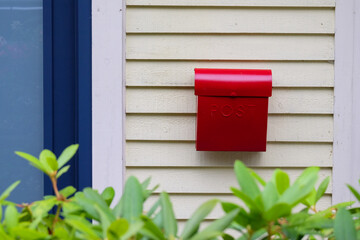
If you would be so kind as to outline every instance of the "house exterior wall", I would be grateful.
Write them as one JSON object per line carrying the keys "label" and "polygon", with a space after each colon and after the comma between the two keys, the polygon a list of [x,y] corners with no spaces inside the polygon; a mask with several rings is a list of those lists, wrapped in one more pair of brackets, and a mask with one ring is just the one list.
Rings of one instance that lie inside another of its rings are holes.
{"label": "house exterior wall", "polygon": [[[125,157],[127,175],[135,175],[142,179],[152,176],[152,184],[161,184],[157,192],[164,190],[169,192],[174,203],[177,218],[186,220],[200,203],[209,198],[232,199],[229,187],[237,185],[232,168],[235,159],[240,159],[268,180],[273,170],[280,167],[290,173],[292,178],[297,177],[306,166],[321,166],[321,179],[332,174],[334,75],[334,46],[335,2],[328,0],[297,1],[293,0],[204,0],[200,1],[182,0],[127,0],[126,19],[126,149]],[[268,136],[267,152],[261,153],[235,152],[195,152],[195,139],[196,99],[193,88],[195,67],[218,68],[246,68],[273,69],[273,95],[269,101]],[[319,207],[324,208],[331,204],[332,183]],[[220,216],[222,211],[217,210],[208,219]]]}

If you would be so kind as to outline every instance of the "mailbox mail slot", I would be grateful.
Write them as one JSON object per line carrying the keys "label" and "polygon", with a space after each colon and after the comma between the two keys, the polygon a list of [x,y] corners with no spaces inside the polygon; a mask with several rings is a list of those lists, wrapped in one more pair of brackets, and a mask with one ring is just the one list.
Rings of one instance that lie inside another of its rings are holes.
{"label": "mailbox mail slot", "polygon": [[198,97],[196,148],[199,151],[266,151],[267,122],[268,114],[268,98],[272,93],[272,77],[271,70],[230,69],[195,69],[195,93]]}

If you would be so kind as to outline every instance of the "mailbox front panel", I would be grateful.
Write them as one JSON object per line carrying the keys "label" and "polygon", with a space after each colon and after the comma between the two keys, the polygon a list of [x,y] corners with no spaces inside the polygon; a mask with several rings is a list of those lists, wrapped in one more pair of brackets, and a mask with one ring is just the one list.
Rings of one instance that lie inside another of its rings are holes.
{"label": "mailbox front panel", "polygon": [[268,104],[268,98],[228,97],[214,97],[198,96],[198,103],[197,128],[197,134],[196,149],[200,151],[266,151],[267,118]]}

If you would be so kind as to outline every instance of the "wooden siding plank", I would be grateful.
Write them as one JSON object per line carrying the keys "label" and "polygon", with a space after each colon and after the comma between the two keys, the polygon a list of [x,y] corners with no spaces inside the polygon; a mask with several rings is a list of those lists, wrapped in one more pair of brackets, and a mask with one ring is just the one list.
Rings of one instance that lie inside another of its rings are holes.
{"label": "wooden siding plank", "polygon": [[233,166],[235,159],[240,159],[249,166],[254,167],[306,167],[311,166],[332,167],[332,143],[321,143],[317,144],[313,143],[267,143],[267,152],[225,152],[195,151],[195,142],[162,142],[140,141],[128,141],[126,144],[126,154],[127,158],[126,165],[130,167],[139,167],[143,166],[154,167],[184,167],[188,166],[193,167],[229,167]]}
{"label": "wooden siding plank", "polygon": [[[127,177],[133,175],[138,177],[142,181],[151,176],[152,178],[152,186],[160,183],[160,187],[155,191],[157,192],[166,191],[170,193],[198,193],[207,194],[211,193],[216,194],[230,193],[230,186],[238,186],[234,173],[232,168],[129,168],[128,166],[126,173]],[[267,181],[270,180],[274,170],[274,168],[251,168]],[[292,181],[299,176],[304,169],[300,168],[281,168],[288,173]],[[322,168],[319,173],[319,183],[326,177],[331,175],[331,168]],[[330,182],[327,192],[331,193],[332,182]]]}
{"label": "wooden siding plank", "polygon": [[183,8],[127,8],[127,22],[126,31],[129,33],[307,33],[319,33],[334,34],[335,14],[334,9],[327,9],[311,8],[313,9],[297,8],[286,9],[280,8]]}
{"label": "wooden siding plank", "polygon": [[[222,201],[232,202],[241,206],[245,205],[236,197],[232,195],[170,195],[170,198],[173,204],[174,212],[175,210],[175,215],[177,219],[189,219],[194,211],[203,203],[211,199],[219,199]],[[324,210],[331,206],[331,195],[326,195],[320,199],[316,207],[318,211],[319,210]],[[224,215],[224,212],[219,203],[206,219],[210,220],[213,219],[217,219]],[[149,210],[158,198],[158,195],[154,195],[149,197],[144,206],[145,210]],[[303,206],[297,209],[300,210],[306,206],[300,205]]]}
{"label": "wooden siding plank", "polygon": [[153,34],[131,34],[127,36],[127,59],[152,59],[203,60],[334,60],[334,37],[317,35],[312,36],[304,35],[227,35],[209,35],[205,34],[201,35]]}
{"label": "wooden siding plank", "polygon": [[[134,115],[128,115],[126,123],[126,139],[131,140],[195,140],[195,116],[169,115],[150,115],[136,114]],[[291,116],[285,115],[270,115],[268,122],[268,141],[315,142],[331,142],[333,138],[333,117],[325,115],[323,116],[319,115],[315,116],[307,115],[295,115]]]}
{"label": "wooden siding plank", "polygon": [[[175,88],[128,88],[126,92],[126,113],[197,113],[196,98],[194,94],[194,89]],[[293,89],[289,88],[281,89],[274,89],[272,96],[269,100],[269,113],[304,113],[329,114],[333,113],[333,89],[326,88],[322,89],[317,88],[313,89],[309,88],[303,89]]]}
{"label": "wooden siding plank", "polygon": [[199,1],[189,0],[127,0],[126,3],[129,6],[233,6],[231,7],[240,6],[265,6],[272,7],[276,6],[283,7],[335,7],[335,0],[236,0],[238,1],[230,0],[203,0]]}
{"label": "wooden siding plank", "polygon": [[194,68],[223,68],[254,69],[271,69],[273,76],[273,87],[334,87],[334,64],[327,62],[241,62],[217,62],[211,61],[207,62],[191,61],[127,61],[126,66],[126,82],[127,86],[194,86]]}

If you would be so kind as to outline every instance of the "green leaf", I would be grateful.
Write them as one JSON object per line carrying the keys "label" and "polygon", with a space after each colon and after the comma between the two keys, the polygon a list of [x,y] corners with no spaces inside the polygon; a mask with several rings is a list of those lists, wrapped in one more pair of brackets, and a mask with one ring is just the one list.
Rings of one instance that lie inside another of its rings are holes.
{"label": "green leaf", "polygon": [[150,209],[146,214],[148,217],[151,217],[160,206],[161,203],[160,198],[153,204],[153,205]]}
{"label": "green leaf", "polygon": [[317,192],[314,187],[313,190],[311,192],[303,202],[303,204],[307,206],[308,207],[314,206],[316,203],[316,198]]}
{"label": "green leaf", "polygon": [[123,216],[123,198],[121,198],[115,206],[112,211],[113,211],[114,215],[118,218],[122,216]]}
{"label": "green leaf", "polygon": [[191,240],[199,240],[212,239],[222,234],[223,231],[228,227],[239,212],[239,209],[235,209],[221,218],[216,220],[209,225],[202,231],[198,233],[193,237],[192,236]]}
{"label": "green leaf", "polygon": [[75,193],[76,191],[76,189],[72,186],[68,186],[58,192],[60,193],[60,194],[67,198],[68,197]]}
{"label": "green leaf", "polygon": [[9,236],[4,230],[1,226],[0,228],[0,239],[3,240],[14,240],[14,238]]}
{"label": "green leaf", "polygon": [[58,164],[59,168],[60,168],[66,164],[67,162],[71,160],[71,159],[76,153],[78,149],[79,145],[78,144],[74,144],[69,146],[61,153],[61,154],[58,159]]}
{"label": "green leaf", "polygon": [[129,228],[129,224],[126,219],[118,219],[114,221],[113,221],[107,230],[107,236],[109,240],[117,240],[127,232]]}
{"label": "green leaf", "polygon": [[65,222],[77,230],[85,234],[86,235],[86,239],[97,240],[98,240],[100,236],[97,235],[96,231],[92,229],[92,224],[85,219],[86,218],[78,217],[73,217],[65,219]]}
{"label": "green leaf", "polygon": [[144,201],[160,186],[158,185],[155,186],[151,189],[143,189]]}
{"label": "green leaf", "polygon": [[328,186],[330,181],[330,177],[329,176],[327,177],[322,181],[317,190],[316,195],[316,201],[317,203],[324,194]]}
{"label": "green leaf", "polygon": [[[115,216],[111,210],[106,204],[106,202],[104,205],[104,201],[105,200],[101,199],[101,202],[99,200],[95,200],[95,208],[96,210],[99,214],[102,225],[104,223],[102,222],[108,221],[109,223],[108,225],[113,221],[115,221],[116,217]],[[104,238],[106,235],[106,231],[108,226],[106,226],[103,225],[104,235],[105,233]],[[98,194],[95,190],[96,194]],[[101,198],[99,194],[98,196]],[[86,194],[85,195],[86,197]]]}
{"label": "green leaf", "polygon": [[265,210],[267,210],[271,208],[277,201],[279,197],[278,195],[278,191],[276,188],[275,184],[272,182],[268,182],[265,187],[262,193],[261,192],[262,201],[264,205]]}
{"label": "green leaf", "polygon": [[236,160],[234,168],[237,180],[241,188],[242,192],[243,192],[252,199],[254,199],[260,194],[260,190],[253,177],[248,169],[243,163],[238,160]]}
{"label": "green leaf", "polygon": [[220,200],[214,199],[206,202],[201,205],[192,215],[188,221],[187,221],[182,233],[181,236],[182,239],[187,239],[191,237],[197,230],[199,228],[200,224],[204,219],[205,217],[209,215],[219,201]]}
{"label": "green leaf", "polygon": [[297,178],[293,185],[288,188],[280,197],[278,201],[279,202],[287,203],[288,204],[292,206],[294,206],[305,199],[311,192],[314,187],[318,177],[318,173],[319,169],[318,167],[310,167],[306,169],[305,169],[301,175]]}
{"label": "green leaf", "polygon": [[79,147],[79,144],[75,144],[68,146],[60,155],[58,159],[59,168],[60,168],[65,165],[68,161],[70,161],[73,156],[74,156],[77,151]]}
{"label": "green leaf", "polygon": [[113,188],[112,187],[109,187],[105,188],[103,192],[101,194],[102,197],[108,206],[110,206],[112,202],[115,195],[115,192]]}
{"label": "green leaf", "polygon": [[[49,163],[50,161],[50,165],[55,159],[56,162],[56,157],[53,152],[49,151],[51,150],[44,149],[40,154],[39,160],[44,169],[46,174],[51,174],[49,173],[53,172],[52,166],[49,165]],[[53,160],[48,160],[48,159],[52,159]]]}
{"label": "green leaf", "polygon": [[18,225],[18,220],[19,214],[15,206],[13,205],[8,205],[5,211],[5,217],[4,222],[5,220],[6,225],[8,228],[12,228]]}
{"label": "green leaf", "polygon": [[98,205],[96,203],[95,208],[98,211],[100,218],[101,221],[100,222],[102,229],[103,234],[103,238],[106,238],[107,234],[107,231],[112,222],[115,221],[115,217],[114,217],[109,209],[103,209]]}
{"label": "green leaf", "polygon": [[358,191],[357,193],[357,190],[350,185],[348,183],[347,186],[349,189],[360,203],[360,195]]}
{"label": "green leaf", "polygon": [[157,189],[159,185],[157,185],[151,189],[148,189],[149,186],[151,181],[151,177],[147,178],[145,181],[144,180],[141,184],[143,191],[144,196],[144,200],[145,200]]}
{"label": "green leaf", "polygon": [[342,208],[340,209],[339,209],[336,215],[334,223],[334,229],[335,237],[336,239],[347,240],[352,240],[357,239],[356,231],[354,222],[351,215],[346,209]]}
{"label": "green leaf", "polygon": [[253,234],[251,238],[251,240],[254,240],[265,239],[266,235],[267,237],[268,235],[267,231],[263,228],[258,230],[254,233]]}
{"label": "green leaf", "polygon": [[92,218],[98,221],[100,221],[100,217],[98,212],[96,211],[95,206],[96,202],[94,200],[90,199],[87,198],[83,192],[79,192],[75,194],[74,200],[78,205],[82,207],[85,212]]}
{"label": "green leaf", "polygon": [[67,239],[73,239],[71,235],[69,235],[69,232],[63,227],[56,227],[53,234],[56,238],[54,238],[58,240]]}
{"label": "green leaf", "polygon": [[53,171],[57,171],[58,169],[58,163],[55,158],[51,158],[49,157],[47,158],[46,159],[48,164]]}
{"label": "green leaf", "polygon": [[151,177],[149,177],[141,183],[143,190],[146,190],[149,186],[151,181]]}
{"label": "green leaf", "polygon": [[44,172],[46,172],[46,170],[45,169],[37,158],[29,154],[22,152],[17,151],[14,153],[21,157],[27,160],[28,162],[29,160],[30,165],[34,166],[35,167]]}
{"label": "green leaf", "polygon": [[66,165],[68,166],[65,166],[59,170],[57,174],[56,175],[57,180],[59,178],[65,173],[69,170],[70,166],[71,165]]}
{"label": "green leaf", "polygon": [[268,221],[272,221],[276,220],[281,217],[285,217],[291,214],[291,209],[292,209],[290,205],[285,203],[277,203],[267,211],[264,214],[264,218]]}
{"label": "green leaf", "polygon": [[146,216],[142,216],[142,221],[143,219],[144,224],[143,228],[140,231],[140,233],[154,240],[164,240],[166,239],[162,231],[150,218]]}
{"label": "green leaf", "polygon": [[32,216],[36,219],[32,222],[30,227],[33,228],[37,227],[40,222],[44,220],[42,219],[47,216],[48,216],[48,212],[54,207],[57,201],[56,198],[50,198],[52,199],[48,199],[35,202],[31,205]]}
{"label": "green leaf", "polygon": [[98,192],[98,191],[91,188],[85,188],[83,191],[85,197],[94,201],[95,203],[104,208],[108,208],[108,206],[104,199],[102,197]]}
{"label": "green leaf", "polygon": [[64,202],[63,205],[63,214],[64,216],[69,215],[77,215],[84,210],[81,206],[74,201],[70,201],[68,202]]}
{"label": "green leaf", "polygon": [[345,208],[350,206],[354,204],[356,202],[352,201],[347,202],[339,203],[329,207],[326,209],[322,211],[320,211],[314,215],[316,215],[323,216],[328,218],[332,217],[333,213],[333,210],[336,209]]}
{"label": "green leaf", "polygon": [[311,215],[305,219],[305,221],[301,224],[301,228],[310,229],[318,228],[319,229],[324,229],[333,228],[333,220],[328,216],[323,216],[323,215],[316,213],[318,214]]}
{"label": "green leaf", "polygon": [[164,228],[164,224],[162,210],[160,211],[153,217],[153,221],[158,227],[163,229]]}
{"label": "green leaf", "polygon": [[24,227],[15,227],[12,232],[13,234],[13,235],[17,237],[16,239],[28,240],[32,240],[45,239],[48,235],[48,234],[38,231]]}
{"label": "green leaf", "polygon": [[20,181],[17,181],[13,183],[0,195],[0,202],[4,200],[9,196],[10,196],[10,193],[19,185]]}
{"label": "green leaf", "polygon": [[133,222],[130,226],[130,227],[126,233],[121,237],[121,240],[127,240],[139,232],[142,227],[143,227],[144,223],[138,220],[138,221]]}
{"label": "green leaf", "polygon": [[263,186],[267,185],[266,184],[266,181],[262,178],[253,170],[249,168],[248,169],[249,171],[252,176]]}
{"label": "green leaf", "polygon": [[49,234],[44,233],[31,229],[24,227],[14,227],[12,232],[18,237],[23,240],[31,240],[46,239],[48,235]]}
{"label": "green leaf", "polygon": [[281,195],[288,189],[290,185],[290,181],[289,177],[287,173],[279,169],[276,169],[273,175],[274,181],[275,182],[278,193]]}
{"label": "green leaf", "polygon": [[[238,228],[240,224],[240,228],[244,228],[241,226],[245,226],[249,225],[250,216],[249,215],[245,210],[245,209],[240,206],[233,203],[227,202],[221,202],[221,205],[225,213],[229,213],[235,209],[240,209],[240,210],[234,221],[232,225],[233,229],[234,227]],[[241,232],[241,230],[237,229],[237,230]],[[236,222],[236,225],[233,224]]]}
{"label": "green leaf", "polygon": [[144,198],[141,184],[140,183],[135,177],[131,176],[126,182],[124,192],[122,198],[122,208],[121,212],[122,212],[124,218],[128,220],[131,223],[135,222],[142,215]]}
{"label": "green leaf", "polygon": [[235,240],[235,238],[230,235],[226,233],[223,233],[222,235],[222,239],[225,240]]}
{"label": "green leaf", "polygon": [[168,194],[164,192],[163,191],[160,195],[162,212],[162,216],[164,221],[164,228],[165,234],[168,239],[175,238],[177,234],[177,222],[174,213],[171,201]]}
{"label": "green leaf", "polygon": [[216,237],[220,236],[221,234],[222,236],[222,232],[218,231],[212,231],[210,230],[205,232],[205,231],[200,233],[200,234],[197,235],[190,239],[193,240],[210,240],[217,239]]}
{"label": "green leaf", "polygon": [[252,199],[247,195],[243,192],[235,188],[231,187],[231,190],[234,194],[236,196],[242,200],[248,207],[250,209],[253,211],[257,212],[261,211],[259,207],[255,202],[253,199]]}

